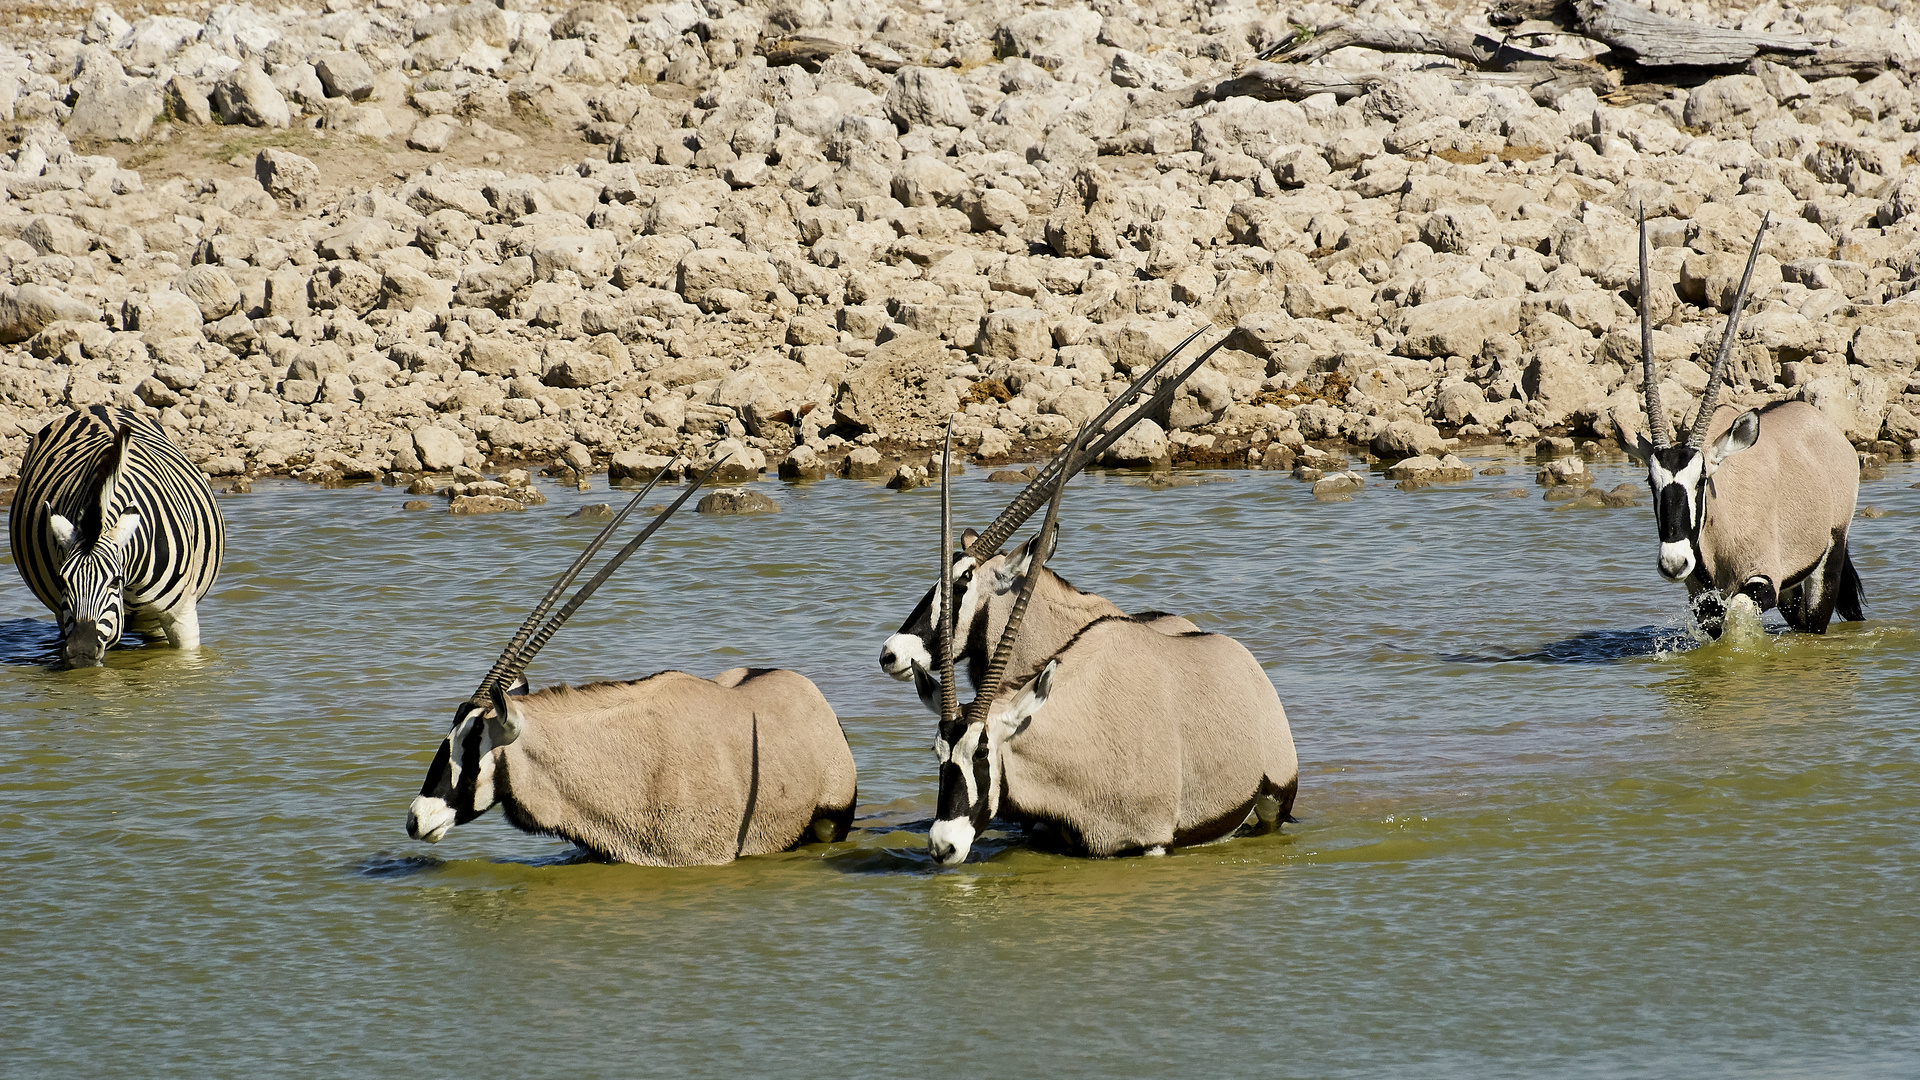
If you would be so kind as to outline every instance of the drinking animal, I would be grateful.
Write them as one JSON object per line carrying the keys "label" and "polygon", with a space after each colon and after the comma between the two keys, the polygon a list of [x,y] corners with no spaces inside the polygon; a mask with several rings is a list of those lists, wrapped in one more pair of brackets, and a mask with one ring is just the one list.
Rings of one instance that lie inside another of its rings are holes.
{"label": "drinking animal", "polygon": [[97,666],[127,630],[150,638],[163,635],[175,649],[196,649],[201,639],[196,604],[211,589],[221,567],[225,525],[206,479],[151,416],[128,409],[94,406],[54,420],[35,435],[24,458],[10,516],[10,544],[17,570],[36,597],[58,617],[63,666]]}
{"label": "drinking animal", "polygon": [[[1287,819],[1297,791],[1297,758],[1284,709],[1260,664],[1232,638],[1197,631],[1170,633],[1134,616],[1108,615],[1095,618],[1046,659],[1038,672],[1003,696],[1000,690],[1053,541],[1061,478],[1041,533],[1030,544],[1029,564],[973,704],[963,716],[954,703],[951,655],[941,656],[941,720],[934,750],[940,769],[937,813],[929,834],[929,853],[943,865],[964,862],[974,840],[998,814],[1021,820],[1047,843],[1077,854],[1108,856],[1202,843],[1231,835],[1245,825],[1268,832]],[[931,684],[932,674],[916,667],[916,678]]]}
{"label": "drinking animal", "polygon": [[682,505],[706,479],[704,475],[621,550],[543,626],[539,620],[651,487],[650,483],[594,540],[535,608],[468,701],[461,703],[407,817],[408,835],[431,843],[499,803],[510,823],[523,831],[561,837],[607,860],[665,866],[727,863],[740,856],[785,851],[806,842],[843,840],[852,825],[856,794],[855,762],[834,712],[814,684],[792,670],[734,668],[708,679],[668,670],[635,681],[552,687],[529,694],[523,673],[537,651],[608,576]]}

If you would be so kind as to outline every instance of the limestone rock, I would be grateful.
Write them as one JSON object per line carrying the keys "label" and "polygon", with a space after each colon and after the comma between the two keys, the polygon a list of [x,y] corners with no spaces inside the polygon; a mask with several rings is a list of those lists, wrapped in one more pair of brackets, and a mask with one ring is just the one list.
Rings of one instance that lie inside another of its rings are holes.
{"label": "limestone rock", "polygon": [[374,74],[369,63],[358,54],[350,52],[327,52],[314,57],[314,68],[327,96],[363,102],[374,90]]}
{"label": "limestone rock", "polygon": [[714,491],[700,499],[696,505],[696,511],[703,514],[724,515],[735,515],[759,513],[777,513],[780,509],[777,503],[766,495],[743,488],[726,488]]}
{"label": "limestone rock", "polygon": [[478,495],[456,495],[450,499],[448,509],[451,514],[467,516],[495,513],[505,511],[523,511],[526,507],[521,501],[501,495],[482,494]]}
{"label": "limestone rock", "polygon": [[871,351],[859,367],[846,375],[835,404],[836,418],[885,438],[909,437],[931,431],[958,409],[958,396],[946,383],[946,349],[937,337],[910,332],[890,340]]}
{"label": "limestone rock", "polygon": [[458,436],[444,428],[432,427],[422,427],[413,432],[413,442],[422,466],[428,471],[439,472],[450,471],[465,461],[465,451]]}
{"label": "limestone rock", "polygon": [[1147,467],[1167,459],[1169,452],[1169,443],[1165,430],[1151,419],[1142,419],[1111,445],[1100,458],[1103,463],[1123,467]]}
{"label": "limestone rock", "polygon": [[100,313],[90,305],[40,285],[28,283],[0,293],[0,345],[24,342],[52,323],[62,320],[97,322]]}
{"label": "limestone rock", "polygon": [[257,155],[254,166],[256,179],[269,194],[295,208],[301,208],[318,193],[321,182],[321,172],[314,162],[298,154],[275,148],[265,148]]}
{"label": "limestone rock", "polygon": [[225,123],[277,129],[289,127],[293,115],[284,97],[271,79],[255,62],[238,68],[216,84],[210,98],[211,109]]}

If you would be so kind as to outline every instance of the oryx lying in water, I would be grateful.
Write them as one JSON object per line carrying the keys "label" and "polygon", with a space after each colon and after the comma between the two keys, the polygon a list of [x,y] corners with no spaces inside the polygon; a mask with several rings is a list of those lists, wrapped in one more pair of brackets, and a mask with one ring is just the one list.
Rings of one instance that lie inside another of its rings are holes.
{"label": "oryx lying in water", "polygon": [[[1057,486],[1070,479],[1144,417],[1170,400],[1178,388],[1225,342],[1221,340],[1157,389],[1150,399],[1109,430],[1079,448],[1071,441],[1031,480],[983,534],[967,529],[950,568],[958,611],[955,661],[965,660],[970,683],[977,689],[988,661],[988,644],[1001,636],[1014,601],[1013,588],[1030,576],[1031,543],[1004,554],[1000,549]],[[1023,681],[1047,657],[1095,619],[1123,614],[1118,607],[1099,596],[1083,592],[1043,567],[1032,575],[1035,582],[1026,632],[1020,635],[1010,667],[1016,682]],[[904,682],[934,668],[934,610],[941,601],[938,581],[884,644],[879,662],[886,673]],[[1095,434],[1201,333],[1196,331],[1135,381],[1085,427]],[[1143,612],[1132,617],[1163,633],[1185,633],[1197,629],[1187,619],[1161,612]],[[938,707],[922,683],[921,699],[937,715]]]}
{"label": "oryx lying in water", "polygon": [[[1297,758],[1284,709],[1260,665],[1238,641],[1198,631],[1168,634],[1136,618],[1113,614],[1095,619],[1046,659],[1039,672],[1002,697],[1000,688],[1053,539],[1062,477],[1039,535],[1029,546],[1032,561],[973,704],[963,716],[956,704],[951,653],[941,649],[938,804],[928,843],[931,856],[949,866],[964,861],[976,836],[1000,813],[1025,823],[1053,847],[1093,856],[1163,852],[1166,847],[1218,840],[1249,824],[1264,833],[1288,818],[1297,788]],[[950,533],[943,493],[943,555]],[[936,618],[946,624],[952,610],[943,602]],[[924,685],[934,676],[915,670]]]}
{"label": "oryx lying in water", "polygon": [[652,488],[651,483],[601,532],[535,608],[469,700],[462,703],[408,814],[408,835],[435,843],[453,826],[472,820],[498,802],[515,828],[566,839],[608,860],[654,865],[720,864],[747,855],[784,851],[807,841],[843,840],[852,822],[856,792],[855,764],[834,712],[811,681],[790,670],[735,668],[708,679],[668,670],[636,681],[553,687],[529,694],[522,672],[540,648],[593,591],[712,474],[711,468],[616,555],[543,627],[538,623],[592,555]]}
{"label": "oryx lying in water", "polygon": [[1660,542],[1658,568],[1667,579],[1686,582],[1700,628],[1717,638],[1728,598],[1745,594],[1762,612],[1777,605],[1790,627],[1823,634],[1836,609],[1844,620],[1864,619],[1862,589],[1847,546],[1858,490],[1858,459],[1847,439],[1822,412],[1806,402],[1786,401],[1743,411],[1717,401],[1766,222],[1762,219],[1707,386],[1685,442],[1674,446],[1661,405],[1646,293],[1649,281],[1646,231],[1643,214],[1640,243],[1641,309],[1645,400],[1651,435],[1621,433],[1629,452],[1646,463]]}

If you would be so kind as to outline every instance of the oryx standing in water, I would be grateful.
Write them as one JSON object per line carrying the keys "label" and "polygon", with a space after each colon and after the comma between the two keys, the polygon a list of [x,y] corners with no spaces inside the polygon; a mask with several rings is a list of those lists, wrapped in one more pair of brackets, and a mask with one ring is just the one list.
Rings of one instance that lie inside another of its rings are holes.
{"label": "oryx standing in water", "polygon": [[[1151,398],[1102,435],[1102,427],[1200,335],[1197,330],[1137,379],[1083,429],[1099,435],[1081,447],[1071,442],[1050,460],[982,534],[967,529],[950,568],[957,612],[955,661],[965,660],[971,685],[979,688],[988,660],[989,643],[1000,637],[1014,602],[1014,586],[1030,577],[1031,543],[1002,554],[1001,548],[1052,492],[1094,460],[1140,420],[1170,401],[1179,386],[1225,343],[1216,343],[1176,375],[1161,383]],[[1123,614],[1118,607],[1099,596],[1078,590],[1071,583],[1043,568],[1032,574],[1035,584],[1027,630],[1017,642],[1010,669],[1015,682],[1024,681],[1040,662],[1095,619]],[[934,608],[943,602],[938,581],[882,646],[881,667],[890,676],[905,682],[934,667]],[[1197,629],[1183,617],[1147,611],[1132,617],[1167,634],[1189,632]],[[937,714],[939,709],[922,685],[922,701]]]}
{"label": "oryx standing in water", "polygon": [[[1167,633],[1135,618],[1115,614],[1094,619],[1047,659],[1038,673],[1002,697],[1000,689],[1053,541],[1059,502],[1067,477],[1060,476],[1014,603],[972,704],[963,715],[957,705],[951,651],[940,649],[937,813],[929,835],[929,854],[945,865],[963,863],[974,839],[999,813],[1021,821],[1053,847],[1092,856],[1163,852],[1169,846],[1197,844],[1229,836],[1246,824],[1264,833],[1288,818],[1297,788],[1297,758],[1283,706],[1260,665],[1244,647],[1228,637],[1198,632]],[[943,488],[942,600],[937,609],[938,642],[955,641],[947,597],[958,594],[947,553],[950,543],[949,493]],[[915,665],[926,697],[934,675]]]}
{"label": "oryx standing in water", "polygon": [[1659,375],[1652,349],[1647,236],[1643,211],[1640,238],[1641,316],[1644,388],[1650,435],[1622,433],[1624,446],[1646,464],[1660,542],[1658,569],[1669,580],[1686,582],[1700,628],[1717,638],[1728,599],[1744,594],[1763,612],[1777,605],[1791,628],[1822,634],[1836,610],[1846,620],[1864,619],[1862,586],[1849,556],[1848,537],[1858,492],[1858,459],[1847,439],[1823,413],[1804,401],[1785,401],[1743,411],[1717,402],[1767,220],[1763,218],[1743,274],[1708,383],[1685,442],[1674,446],[1659,396]]}
{"label": "oryx standing in water", "polygon": [[832,709],[809,679],[789,670],[735,668],[708,679],[668,670],[635,681],[552,687],[528,694],[523,672],[535,654],[600,584],[704,483],[717,463],[621,550],[543,626],[540,619],[654,484],[650,483],[605,527],[534,609],[468,701],[461,703],[407,817],[408,835],[431,843],[500,802],[510,823],[524,831],[564,838],[608,860],[665,866],[727,863],[740,856],[785,851],[807,841],[843,840],[855,814],[856,778],[851,752]]}

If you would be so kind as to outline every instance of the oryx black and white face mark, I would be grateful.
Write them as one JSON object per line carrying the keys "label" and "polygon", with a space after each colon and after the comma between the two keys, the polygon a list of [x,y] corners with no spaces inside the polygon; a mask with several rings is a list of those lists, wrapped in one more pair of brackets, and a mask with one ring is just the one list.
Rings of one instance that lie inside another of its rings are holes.
{"label": "oryx black and white face mark", "polygon": [[938,763],[939,782],[935,820],[929,831],[929,854],[944,866],[964,863],[974,839],[993,817],[995,773],[986,722],[951,721],[940,724],[933,747]]}
{"label": "oryx black and white face mark", "polygon": [[[458,705],[454,722],[432,761],[420,792],[409,808],[407,830],[409,837],[436,844],[452,827],[470,822],[492,807],[497,800],[495,785],[496,748],[512,742],[518,728],[504,724],[494,715],[493,706],[468,702]],[[517,696],[527,693],[523,677],[507,693]]]}
{"label": "oryx black and white face mark", "polygon": [[[937,667],[932,650],[939,604],[938,583],[927,592],[899,628],[883,645],[880,661],[883,671],[897,680],[906,681],[914,678],[915,664],[930,671]],[[966,646],[969,627],[978,608],[974,585],[976,564],[972,556],[955,552],[953,570],[955,597],[954,623],[961,653],[956,653],[955,660],[959,662]]]}
{"label": "oryx black and white face mark", "polygon": [[1752,446],[1758,437],[1758,413],[1749,410],[1734,421],[1730,428],[1704,450],[1684,445],[1644,449],[1660,544],[1658,564],[1661,574],[1671,580],[1684,580],[1698,568],[1698,541],[1705,517],[1707,495],[1711,492],[1711,477],[1730,456]]}

